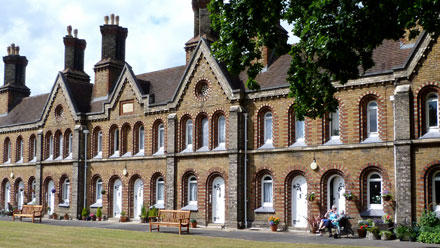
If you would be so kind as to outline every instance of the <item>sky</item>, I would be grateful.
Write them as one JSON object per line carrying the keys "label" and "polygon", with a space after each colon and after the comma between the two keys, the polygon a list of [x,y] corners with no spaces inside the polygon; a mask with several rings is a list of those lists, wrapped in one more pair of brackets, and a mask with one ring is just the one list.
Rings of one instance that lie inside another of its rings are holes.
{"label": "sky", "polygon": [[[7,55],[6,48],[13,43],[20,48],[20,55],[26,56],[29,62],[26,71],[26,84],[31,90],[31,96],[50,92],[58,72],[64,69],[64,49],[63,38],[67,33],[66,28],[69,24],[74,29],[78,29],[78,38],[85,39],[87,44],[84,67],[85,71],[91,78],[91,82],[94,82],[93,66],[100,60],[101,52],[101,35],[99,26],[104,24],[104,16],[114,13],[120,17],[120,26],[128,28],[128,36],[126,42],[126,60],[132,67],[135,74],[139,74],[185,64],[185,56],[184,45],[193,35],[193,12],[191,6],[191,0],[51,0],[22,0],[18,1],[0,0],[0,53],[2,57]],[[4,82],[4,63],[0,71],[1,86]],[[292,29],[286,24],[281,23],[288,30]],[[293,38],[289,38],[289,43],[293,42]]]}

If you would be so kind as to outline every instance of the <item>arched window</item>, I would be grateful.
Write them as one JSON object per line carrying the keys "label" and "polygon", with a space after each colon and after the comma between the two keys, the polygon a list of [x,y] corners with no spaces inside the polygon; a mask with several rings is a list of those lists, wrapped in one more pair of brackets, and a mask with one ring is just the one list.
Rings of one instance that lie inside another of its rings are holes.
{"label": "arched window", "polygon": [[121,133],[121,146],[120,151],[121,149],[121,154],[123,157],[127,157],[132,155],[132,153],[129,148],[129,139],[131,132],[131,128],[129,124],[125,124],[122,126]]}
{"label": "arched window", "polygon": [[11,142],[9,138],[6,138],[4,144],[4,163],[10,163],[11,161]]}
{"label": "arched window", "polygon": [[368,208],[371,209],[383,209],[382,198],[382,178],[380,174],[376,172],[373,172],[368,176],[367,181],[367,188]]}
{"label": "arched window", "polygon": [[261,188],[262,195],[262,206],[265,207],[273,207],[273,181],[271,176],[269,175],[264,175],[262,178],[262,183],[261,181],[262,189]]}
{"label": "arched window", "polygon": [[199,137],[198,151],[207,151],[210,149],[208,148],[209,142],[209,125],[208,118],[204,117],[205,118],[202,118],[199,124],[201,125],[198,127],[199,131],[200,132],[198,132],[200,136]]}
{"label": "arched window", "polygon": [[143,125],[139,122],[140,123],[136,123],[134,127],[134,152],[135,156],[144,156],[145,152],[145,130]]}
{"label": "arched window", "polygon": [[16,147],[17,145],[16,151],[16,155],[17,153],[16,157],[17,163],[23,163],[24,143],[24,142],[21,136],[19,136],[17,140],[17,142]]}
{"label": "arched window", "polygon": [[71,159],[72,157],[73,151],[72,147],[73,141],[73,135],[71,131],[69,130],[67,130],[65,135],[66,137],[66,159]]}
{"label": "arched window", "polygon": [[55,153],[56,159],[62,159],[63,155],[63,134],[62,136],[61,132],[57,132],[56,135],[56,146]]}
{"label": "arched window", "polygon": [[295,137],[296,143],[304,143],[305,139],[304,138],[304,128],[305,124],[304,120],[299,120],[296,116],[295,121]]}
{"label": "arched window", "polygon": [[102,151],[103,139],[103,135],[101,130],[99,130],[96,135],[96,158],[102,158]]}
{"label": "arched window", "polygon": [[141,125],[138,129],[138,152],[142,154],[144,153],[144,127],[142,126]]}
{"label": "arched window", "polygon": [[[30,184],[31,186],[30,191],[31,191],[30,193],[31,197],[30,201],[31,199],[31,203],[36,204],[36,196],[35,192],[36,188],[36,180],[37,179],[33,178]],[[28,204],[29,206],[29,203]]]}
{"label": "arched window", "polygon": [[426,104],[425,108],[426,114],[425,112],[426,118],[426,129],[428,132],[431,131],[438,131],[439,126],[438,123],[438,95],[434,93],[431,93],[427,95],[427,96],[425,104]]}
{"label": "arched window", "polygon": [[119,157],[119,130],[116,126],[110,133],[111,137],[110,147],[111,152],[111,156],[109,157]]}
{"label": "arched window", "polygon": [[367,137],[377,137],[378,135],[378,106],[376,101],[370,101],[367,106]]}
{"label": "arched window", "polygon": [[96,182],[96,188],[95,201],[98,202],[102,202],[102,179],[100,178],[98,178]]}
{"label": "arched window", "polygon": [[330,138],[333,139],[339,139],[340,132],[339,127],[339,109],[336,110],[336,111],[329,114],[330,119],[329,120],[329,128]]}
{"label": "arched window", "polygon": [[46,143],[45,148],[46,146],[46,159],[48,160],[52,160],[54,157],[54,140],[53,136],[50,132],[46,134],[46,140],[45,138]]}
{"label": "arched window", "polygon": [[29,154],[29,161],[31,162],[35,162],[36,160],[36,154],[37,156],[36,148],[37,144],[36,143],[36,139],[35,135],[31,135],[30,139],[29,140],[29,147],[30,145]]}
{"label": "arched window", "polygon": [[160,150],[163,154],[164,148],[164,126],[161,122],[161,124],[159,124],[158,129],[158,138],[157,136],[158,140],[157,141],[158,146],[157,148],[159,153]]}
{"label": "arched window", "polygon": [[68,206],[69,204],[70,186],[70,182],[68,178],[66,178],[62,181],[61,194],[61,201],[62,203],[60,205]]}
{"label": "arched window", "polygon": [[224,116],[222,114],[218,119],[218,147],[222,147],[223,148],[225,147],[226,137],[226,121]]}
{"label": "arched window", "polygon": [[440,204],[440,171],[439,171],[435,174],[434,175],[432,181],[432,189],[433,193],[432,195],[432,199],[434,210],[436,210]]}
{"label": "arched window", "polygon": [[193,123],[191,119],[190,119],[186,121],[185,129],[186,127],[185,134],[185,152],[191,152],[192,150],[192,137]]}
{"label": "arched window", "polygon": [[197,180],[195,176],[191,176],[188,180],[188,201],[189,205],[197,205]]}
{"label": "arched window", "polygon": [[163,177],[159,177],[156,181],[156,208],[163,208],[164,206],[164,199],[165,189],[165,185]]}
{"label": "arched window", "polygon": [[273,127],[273,117],[271,112],[267,112],[264,116],[264,144],[272,144],[273,140],[272,141]]}

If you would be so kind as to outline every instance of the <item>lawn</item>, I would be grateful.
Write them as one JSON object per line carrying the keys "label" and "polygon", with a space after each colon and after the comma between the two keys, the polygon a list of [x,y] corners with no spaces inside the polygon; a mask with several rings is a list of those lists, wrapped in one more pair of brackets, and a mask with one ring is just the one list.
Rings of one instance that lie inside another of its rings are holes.
{"label": "lawn", "polygon": [[[134,231],[116,230],[96,228],[55,226],[27,223],[0,221],[0,247],[121,247],[125,248],[130,247],[225,247],[282,247],[330,248],[339,246],[332,246],[305,244],[271,243],[222,238],[204,237],[192,235],[185,235],[179,236],[174,234],[154,233]],[[343,248],[350,248],[346,246]]]}

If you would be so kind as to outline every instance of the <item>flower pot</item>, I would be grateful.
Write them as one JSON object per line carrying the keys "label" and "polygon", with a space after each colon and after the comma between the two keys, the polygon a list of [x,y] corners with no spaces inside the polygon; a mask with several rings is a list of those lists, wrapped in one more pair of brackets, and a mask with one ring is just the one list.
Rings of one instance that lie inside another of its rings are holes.
{"label": "flower pot", "polygon": [[85,221],[87,218],[87,216],[82,216],[82,220]]}
{"label": "flower pot", "polygon": [[383,196],[383,200],[386,201],[390,201],[391,200],[391,196]]}
{"label": "flower pot", "polygon": [[127,222],[128,218],[127,216],[120,216],[120,220],[118,221],[123,222]]}
{"label": "flower pot", "polygon": [[69,220],[69,218],[68,214],[65,214],[64,216],[64,220]]}
{"label": "flower pot", "polygon": [[92,219],[92,221],[96,221],[96,216],[93,216]]}
{"label": "flower pot", "polygon": [[361,238],[365,238],[367,233],[368,232],[364,229],[357,229],[358,237]]}
{"label": "flower pot", "polygon": [[56,213],[53,213],[52,216],[53,219],[56,220],[57,220],[58,217]]}
{"label": "flower pot", "polygon": [[140,218],[141,222],[142,223],[146,223],[147,222],[147,218],[146,217],[142,217]]}
{"label": "flower pot", "polygon": [[277,232],[278,226],[278,224],[274,224],[270,226],[272,231],[273,232]]}
{"label": "flower pot", "polygon": [[192,228],[196,228],[197,226],[197,222],[195,221],[196,222],[191,222],[191,226]]}
{"label": "flower pot", "polygon": [[102,221],[102,217],[98,217],[98,221]]}
{"label": "flower pot", "polygon": [[383,235],[381,237],[382,240],[391,240],[391,236]]}

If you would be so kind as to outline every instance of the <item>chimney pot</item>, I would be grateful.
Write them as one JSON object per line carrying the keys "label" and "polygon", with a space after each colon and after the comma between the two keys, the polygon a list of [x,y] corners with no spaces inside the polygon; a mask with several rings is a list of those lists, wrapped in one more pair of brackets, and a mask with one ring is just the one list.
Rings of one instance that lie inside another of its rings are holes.
{"label": "chimney pot", "polygon": [[67,36],[71,37],[72,35],[72,27],[73,26],[69,25],[67,27]]}
{"label": "chimney pot", "polygon": [[108,24],[109,20],[109,16],[104,16],[104,21],[106,25]]}
{"label": "chimney pot", "polygon": [[7,48],[7,54],[10,55],[11,55],[11,48],[9,45]]}
{"label": "chimney pot", "polygon": [[19,50],[20,50],[19,46],[16,46],[15,55],[19,55]]}
{"label": "chimney pot", "polygon": [[111,21],[111,25],[114,25],[114,22],[115,16],[116,15],[112,14],[110,16]]}
{"label": "chimney pot", "polygon": [[119,25],[119,16],[117,14],[116,19],[116,25],[120,26]]}
{"label": "chimney pot", "polygon": [[74,32],[74,37],[77,38],[78,36],[78,29],[74,29],[73,34]]}

